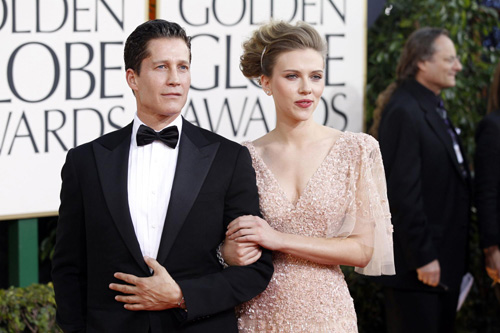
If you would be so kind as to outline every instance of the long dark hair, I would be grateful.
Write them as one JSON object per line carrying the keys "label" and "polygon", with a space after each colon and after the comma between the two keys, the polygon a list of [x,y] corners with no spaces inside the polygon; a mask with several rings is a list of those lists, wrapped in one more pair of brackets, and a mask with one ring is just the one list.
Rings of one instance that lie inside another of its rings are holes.
{"label": "long dark hair", "polygon": [[500,63],[498,63],[495,70],[492,84],[490,88],[488,103],[487,112],[488,114],[496,110],[500,110]]}
{"label": "long dark hair", "polygon": [[376,103],[376,107],[373,114],[373,123],[369,131],[370,134],[376,138],[378,137],[378,130],[383,111],[392,95],[401,82],[407,79],[415,78],[419,70],[417,63],[431,59],[436,50],[434,44],[435,40],[442,35],[449,36],[449,32],[446,29],[430,27],[426,27],[415,31],[411,34],[406,42],[400,57],[396,70],[396,81],[392,82],[377,98]]}

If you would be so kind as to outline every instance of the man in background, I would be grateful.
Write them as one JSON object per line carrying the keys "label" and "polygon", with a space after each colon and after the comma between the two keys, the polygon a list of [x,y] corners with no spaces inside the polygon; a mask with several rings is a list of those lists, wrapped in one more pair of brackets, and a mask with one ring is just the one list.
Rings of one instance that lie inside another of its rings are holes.
{"label": "man in background", "polygon": [[396,275],[378,278],[384,287],[388,332],[453,332],[460,285],[466,270],[466,261],[471,202],[470,191],[470,174],[460,139],[445,110],[440,94],[443,89],[455,86],[455,77],[462,68],[453,43],[446,30],[437,28],[423,28],[414,32],[407,40],[397,67],[397,79],[379,97],[377,108],[374,114],[375,121],[371,131],[379,140],[386,173],[389,200],[394,228],[394,242]]}

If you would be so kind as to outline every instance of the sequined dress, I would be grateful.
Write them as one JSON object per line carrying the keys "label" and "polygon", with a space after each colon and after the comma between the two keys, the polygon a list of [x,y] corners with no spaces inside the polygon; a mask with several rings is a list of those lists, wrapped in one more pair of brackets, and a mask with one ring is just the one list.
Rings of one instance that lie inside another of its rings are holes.
{"label": "sequined dress", "polygon": [[[392,234],[389,211],[385,192],[385,179],[378,144],[373,138],[367,135],[345,132],[340,136],[309,181],[295,205],[290,202],[274,176],[250,142],[244,142],[251,154],[253,166],[256,172],[260,203],[260,208],[264,218],[272,227],[281,232],[314,237],[323,237],[348,236],[356,230],[364,230],[356,227],[356,220],[372,221],[371,215],[379,215],[382,237],[389,236],[388,245],[392,247]],[[266,290],[258,296],[237,308],[239,332],[357,332],[357,321],[353,302],[342,272],[338,265],[323,265],[276,251],[273,254],[274,274]],[[366,192],[375,192],[370,196]],[[370,222],[364,225],[374,225]]]}

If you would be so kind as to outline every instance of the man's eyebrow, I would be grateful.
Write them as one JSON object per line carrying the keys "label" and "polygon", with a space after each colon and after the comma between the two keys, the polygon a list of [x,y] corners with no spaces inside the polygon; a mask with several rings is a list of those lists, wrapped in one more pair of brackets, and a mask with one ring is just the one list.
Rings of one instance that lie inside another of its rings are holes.
{"label": "man's eyebrow", "polygon": [[173,61],[169,59],[161,60],[162,59],[158,60],[152,60],[153,65],[154,64],[169,63],[190,64],[189,63],[189,62],[190,61],[182,59],[184,60]]}

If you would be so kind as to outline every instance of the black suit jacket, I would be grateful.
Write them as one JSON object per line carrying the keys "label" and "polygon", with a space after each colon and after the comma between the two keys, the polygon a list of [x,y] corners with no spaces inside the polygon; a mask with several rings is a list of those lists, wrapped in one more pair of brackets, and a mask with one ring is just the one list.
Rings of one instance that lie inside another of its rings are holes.
{"label": "black suit jacket", "polygon": [[475,176],[475,197],[480,234],[480,241],[482,248],[500,244],[500,110],[497,110],[485,116],[478,126],[476,133]]}
{"label": "black suit jacket", "polygon": [[434,288],[425,285],[417,279],[416,269],[436,259],[441,263],[441,282],[451,288],[458,288],[466,267],[467,238],[470,215],[470,176],[467,168],[467,177],[462,175],[447,127],[436,111],[438,99],[432,92],[414,80],[409,80],[400,84],[393,94],[383,113],[379,129],[379,140],[386,173],[388,196],[394,229],[394,244],[396,272],[395,276],[380,277],[380,281],[389,286],[414,290],[440,291],[440,287]]}
{"label": "black suit jacket", "polygon": [[151,274],[143,259],[129,213],[127,187],[128,163],[132,124],[69,151],[62,173],[61,203],[52,273],[58,309],[57,316],[58,323],[65,331],[116,332],[237,332],[234,306],[252,298],[264,290],[273,273],[270,253],[266,250],[259,261],[247,267],[231,267],[223,270],[216,257],[216,248],[223,241],[228,223],[237,217],[245,214],[260,215],[255,175],[248,150],[244,147],[184,121],[175,176],[157,260],[162,264],[182,288],[188,311],[183,317],[179,308],[162,311],[129,311],[113,298],[118,293],[109,289],[111,282],[123,283],[112,276],[117,271],[145,277]]}

